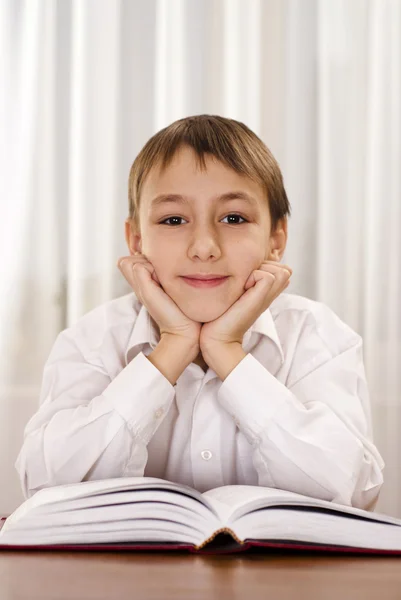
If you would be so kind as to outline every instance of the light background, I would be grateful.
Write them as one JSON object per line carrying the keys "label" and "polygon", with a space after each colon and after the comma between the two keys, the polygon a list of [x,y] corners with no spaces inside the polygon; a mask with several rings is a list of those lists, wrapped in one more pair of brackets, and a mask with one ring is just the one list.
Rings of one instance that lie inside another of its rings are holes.
{"label": "light background", "polygon": [[9,514],[23,499],[14,465],[22,440],[24,426],[37,407],[44,364],[58,333],[93,307],[130,291],[115,264],[126,252],[123,224],[128,212],[127,193],[128,171],[137,153],[153,133],[178,118],[199,113],[219,114],[246,122],[264,141],[279,161],[293,212],[289,225],[289,240],[283,261],[293,267],[292,283],[286,291],[324,302],[363,337],[365,366],[370,387],[375,441],[386,464],[383,490],[376,510],[401,517],[400,469],[401,385],[401,0],[3,0],[0,5],[0,170],[1,180],[0,259],[0,514]]}

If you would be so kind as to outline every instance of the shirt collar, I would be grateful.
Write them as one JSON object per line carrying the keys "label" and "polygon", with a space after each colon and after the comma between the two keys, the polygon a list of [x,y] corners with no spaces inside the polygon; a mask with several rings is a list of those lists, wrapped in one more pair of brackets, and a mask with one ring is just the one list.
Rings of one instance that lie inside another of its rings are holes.
{"label": "shirt collar", "polygon": [[[127,365],[140,351],[139,346],[149,344],[153,352],[159,342],[160,338],[158,327],[144,305],[140,305],[140,309],[129,338],[125,355],[125,364]],[[244,336],[242,346],[245,352],[249,352],[254,347],[257,342],[252,334],[259,334],[267,337],[273,342],[280,356],[281,366],[284,362],[284,354],[270,309],[269,308],[261,314],[247,331]]]}

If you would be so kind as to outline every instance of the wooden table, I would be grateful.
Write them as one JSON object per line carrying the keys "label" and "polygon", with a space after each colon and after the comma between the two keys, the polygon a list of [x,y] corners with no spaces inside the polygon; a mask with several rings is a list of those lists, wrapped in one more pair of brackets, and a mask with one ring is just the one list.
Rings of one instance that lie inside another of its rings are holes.
{"label": "wooden table", "polygon": [[182,598],[189,600],[234,600],[245,598],[251,600],[262,598],[301,600],[352,598],[354,600],[401,599],[401,561],[399,557],[302,554],[276,551],[252,552],[248,554],[201,556],[184,553],[140,552],[121,553],[99,552],[0,551],[0,600],[57,600],[76,599],[83,600],[152,599],[163,600]]}

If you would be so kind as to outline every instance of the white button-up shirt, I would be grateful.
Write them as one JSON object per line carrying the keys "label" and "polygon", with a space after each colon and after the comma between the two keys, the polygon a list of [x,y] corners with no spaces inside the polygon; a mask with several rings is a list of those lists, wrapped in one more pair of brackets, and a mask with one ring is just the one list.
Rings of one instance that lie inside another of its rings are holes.
{"label": "white button-up shirt", "polygon": [[362,339],[326,305],[298,295],[282,293],[244,335],[242,346],[247,354],[222,382],[210,367],[206,372],[199,366],[191,362],[173,386],[146,357],[158,344],[160,331],[135,294],[131,293],[95,308],[58,335],[44,369],[39,409],[26,425],[23,445],[16,463],[25,497],[29,497],[44,487],[83,481],[128,476],[153,476],[188,485],[202,492],[222,485],[245,484],[274,487],[365,509],[374,509],[383,480],[383,461],[373,442],[369,397],[363,361]]}

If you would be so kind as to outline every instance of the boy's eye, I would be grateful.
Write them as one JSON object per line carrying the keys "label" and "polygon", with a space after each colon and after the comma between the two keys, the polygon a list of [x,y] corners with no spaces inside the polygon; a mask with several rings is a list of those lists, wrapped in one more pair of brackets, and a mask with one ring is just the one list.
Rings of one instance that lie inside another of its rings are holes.
{"label": "boy's eye", "polygon": [[[223,218],[225,219],[231,217],[242,219],[244,222],[248,222],[245,218],[238,214],[236,214],[232,213]],[[172,216],[160,222],[159,224],[166,224],[170,226],[172,226],[167,223],[167,221],[174,219],[183,219],[182,217],[176,216]],[[230,224],[238,225],[243,224],[240,222],[238,223],[227,223]],[[180,224],[179,222],[178,225]]]}

